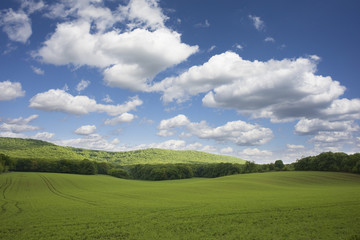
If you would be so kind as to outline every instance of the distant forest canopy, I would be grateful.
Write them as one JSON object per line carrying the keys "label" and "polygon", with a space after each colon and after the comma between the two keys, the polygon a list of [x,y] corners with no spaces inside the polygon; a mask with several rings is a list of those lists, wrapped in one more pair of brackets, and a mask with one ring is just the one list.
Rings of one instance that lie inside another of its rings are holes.
{"label": "distant forest canopy", "polygon": [[13,158],[20,159],[37,159],[60,160],[68,159],[69,160],[79,160],[88,159],[92,161],[101,162],[113,163],[117,165],[152,164],[199,163],[218,163],[222,162],[229,163],[235,163],[244,164],[246,161],[242,159],[234,157],[207,153],[195,151],[182,151],[159,149],[149,149],[130,151],[117,152],[93,150],[69,147],[63,147],[44,141],[31,139],[9,138],[0,137],[0,152]]}
{"label": "distant forest canopy", "polygon": [[0,154],[0,172],[14,171],[31,172],[50,172],[61,173],[84,174],[90,175],[97,174],[106,174],[121,178],[147,180],[165,180],[180,179],[196,177],[202,177],[211,178],[229,175],[245,173],[286,170],[286,167],[281,160],[277,160],[275,163],[258,165],[253,162],[246,162],[245,164],[223,163],[191,163],[185,164],[181,163],[173,164],[141,164],[127,165],[123,166],[110,163],[91,161],[87,159],[81,160],[57,160],[35,159],[14,159],[4,154]]}
{"label": "distant forest canopy", "polygon": [[341,172],[360,173],[360,153],[357,153],[350,155],[340,152],[335,153],[331,152],[325,152],[315,156],[305,157],[301,159],[296,161],[293,165],[295,170],[312,171],[328,171]]}
{"label": "distant forest canopy", "polygon": [[289,164],[284,164],[282,160],[277,160],[273,163],[265,164],[258,164],[248,161],[244,164],[224,163],[208,163],[148,164],[118,165],[111,163],[91,161],[87,159],[81,160],[56,160],[34,159],[14,159],[4,154],[0,154],[0,173],[10,171],[50,172],[82,174],[106,174],[121,178],[147,180],[163,180],[182,179],[196,177],[202,177],[211,178],[229,175],[260,172],[279,171],[295,170],[300,171],[331,171],[355,173],[360,173],[360,153],[349,155],[342,153],[325,152],[316,156],[306,157]]}

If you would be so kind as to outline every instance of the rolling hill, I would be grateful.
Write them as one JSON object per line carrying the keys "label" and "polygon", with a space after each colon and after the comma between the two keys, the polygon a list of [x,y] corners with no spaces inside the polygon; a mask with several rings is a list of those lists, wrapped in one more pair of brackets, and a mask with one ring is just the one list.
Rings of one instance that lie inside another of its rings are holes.
{"label": "rolling hill", "polygon": [[235,163],[244,164],[246,161],[242,159],[234,157],[207,153],[196,151],[186,151],[157,149],[149,149],[130,151],[116,152],[93,150],[60,146],[44,141],[32,139],[8,138],[0,137],[0,152],[11,157],[16,158],[38,159],[57,160],[65,159],[68,160],[80,160],[87,159],[95,161],[113,163],[121,165],[144,164],[155,164],[178,163],[218,163],[222,162],[227,163]]}

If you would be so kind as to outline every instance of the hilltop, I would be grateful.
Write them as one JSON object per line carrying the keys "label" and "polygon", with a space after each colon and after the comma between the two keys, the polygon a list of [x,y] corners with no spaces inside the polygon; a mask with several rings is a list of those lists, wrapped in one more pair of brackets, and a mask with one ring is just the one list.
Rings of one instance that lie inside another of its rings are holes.
{"label": "hilltop", "polygon": [[117,152],[94,150],[60,146],[44,141],[32,139],[10,138],[0,137],[0,152],[14,158],[18,158],[56,160],[60,160],[64,159],[69,160],[79,160],[88,159],[93,161],[102,162],[115,163],[121,165],[146,164],[157,164],[180,163],[218,163],[222,162],[227,163],[235,163],[244,164],[246,161],[242,159],[234,157],[207,153],[196,151],[191,151],[156,149],[149,149],[129,151]]}

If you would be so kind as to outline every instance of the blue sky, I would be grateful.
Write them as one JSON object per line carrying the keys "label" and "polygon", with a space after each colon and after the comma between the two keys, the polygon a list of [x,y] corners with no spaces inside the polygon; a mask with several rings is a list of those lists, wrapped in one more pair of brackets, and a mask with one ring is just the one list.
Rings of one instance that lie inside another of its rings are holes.
{"label": "blue sky", "polygon": [[286,162],[292,162],[301,157],[328,151],[358,152],[360,145],[359,123],[360,115],[359,80],[360,2],[348,1],[222,0],[195,1],[119,0],[8,0],[0,2],[0,136],[41,139],[61,145],[113,151],[121,151],[148,148],[162,148],[182,150],[195,150],[235,156],[260,163],[282,159]]}

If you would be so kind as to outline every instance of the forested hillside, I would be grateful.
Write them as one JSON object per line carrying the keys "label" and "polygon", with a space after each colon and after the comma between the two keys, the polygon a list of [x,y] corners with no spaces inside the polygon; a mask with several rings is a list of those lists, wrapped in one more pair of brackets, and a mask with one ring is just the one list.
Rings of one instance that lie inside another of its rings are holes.
{"label": "forested hillside", "polygon": [[31,139],[9,138],[0,137],[0,153],[4,154],[13,158],[20,159],[31,159],[54,160],[79,160],[88,159],[94,161],[112,163],[119,165],[148,164],[201,163],[233,163],[244,164],[245,160],[238,158],[195,151],[181,151],[158,149],[149,149],[132,151],[116,152],[103,151],[66,147],[59,146],[45,141]]}

